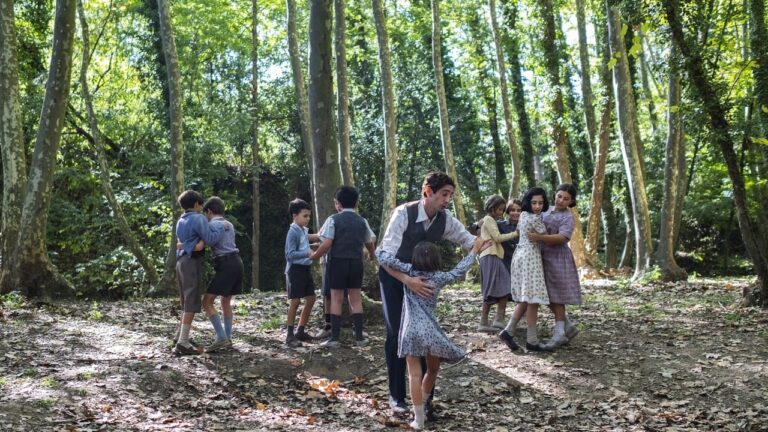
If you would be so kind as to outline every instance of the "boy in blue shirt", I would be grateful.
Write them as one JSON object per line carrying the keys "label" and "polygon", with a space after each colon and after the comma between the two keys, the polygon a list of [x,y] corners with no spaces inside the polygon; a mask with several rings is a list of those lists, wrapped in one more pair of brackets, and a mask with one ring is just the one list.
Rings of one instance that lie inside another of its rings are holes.
{"label": "boy in blue shirt", "polygon": [[[313,338],[306,333],[305,328],[315,301],[315,288],[311,272],[312,261],[310,257],[312,252],[309,244],[320,240],[317,234],[309,234],[307,227],[310,221],[311,207],[306,201],[297,198],[289,203],[289,211],[293,221],[289,228],[286,237],[285,248],[286,270],[285,268],[287,294],[290,302],[287,315],[287,325],[286,346],[295,347],[301,346],[301,341],[308,341]],[[304,307],[301,314],[297,331],[294,335],[294,324],[297,311],[302,299],[304,299]]]}
{"label": "boy in blue shirt", "polygon": [[178,197],[178,202],[185,212],[179,219],[176,226],[176,234],[181,246],[177,251],[176,273],[182,311],[182,315],[174,349],[174,353],[178,355],[193,355],[200,354],[200,349],[190,343],[189,336],[195,313],[201,312],[201,292],[202,260],[203,252],[194,252],[195,247],[200,240],[208,244],[218,243],[224,231],[210,227],[207,218],[201,214],[203,199],[199,193],[193,190],[187,190]]}

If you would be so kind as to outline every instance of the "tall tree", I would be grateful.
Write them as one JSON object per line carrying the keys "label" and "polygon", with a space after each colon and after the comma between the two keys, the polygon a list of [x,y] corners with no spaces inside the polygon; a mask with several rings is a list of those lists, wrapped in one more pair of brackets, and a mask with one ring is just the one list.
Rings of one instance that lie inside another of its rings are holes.
{"label": "tall tree", "polygon": [[442,61],[441,30],[441,21],[439,5],[439,0],[431,0],[432,20],[432,56],[440,124],[441,139],[446,170],[446,173],[452,177],[456,183],[456,188],[453,200],[456,212],[456,217],[464,224],[466,224],[466,220],[461,190],[455,164],[451,140],[445,88]]}
{"label": "tall tree", "polygon": [[[24,294],[31,297],[59,297],[72,295],[73,287],[60,274],[49,260],[46,244],[46,231],[54,173],[69,98],[76,8],[75,0],[57,0],[54,19],[53,46],[44,98],[22,206],[18,235],[14,240],[11,255],[2,257],[4,262],[1,284],[3,293],[17,288]],[[11,108],[2,114],[2,123],[9,125],[9,130],[2,133],[3,147],[18,145],[22,143],[4,140],[14,137],[14,101],[4,102],[3,108]],[[2,7],[3,36],[13,32],[12,3],[6,0]],[[2,88],[9,91],[8,96],[13,99],[13,72],[9,71],[7,76],[8,84],[2,82]],[[1,53],[4,57],[12,53],[14,41],[9,40],[8,44],[4,43]],[[12,56],[2,62],[8,65]]]}
{"label": "tall tree", "polygon": [[766,30],[765,5],[765,0],[749,0],[749,10],[750,46],[752,57],[757,63],[757,67],[752,68],[753,77],[755,85],[755,91],[756,99],[759,105],[757,111],[760,125],[762,129],[763,137],[768,136],[768,31]]}
{"label": "tall tree", "polygon": [[663,280],[687,280],[687,274],[685,270],[678,266],[674,257],[675,247],[675,237],[674,233],[676,225],[677,206],[683,204],[679,198],[680,191],[678,188],[681,183],[678,178],[685,173],[679,170],[680,166],[685,166],[684,162],[680,163],[679,158],[684,157],[684,134],[682,117],[679,110],[681,99],[681,87],[680,78],[675,65],[675,50],[674,45],[670,51],[670,68],[669,77],[667,118],[668,130],[665,151],[664,194],[660,214],[660,231],[656,259],[661,271]]}
{"label": "tall tree", "polygon": [[[552,115],[552,136],[556,149],[556,162],[559,179],[561,183],[573,183],[569,165],[568,146],[568,137],[564,122],[566,117],[560,73],[560,60],[561,56],[556,42],[557,41],[555,19],[552,0],[542,0],[537,3],[544,25],[543,44],[547,77],[550,87],[554,93],[551,103]],[[584,247],[580,217],[575,207],[571,210],[574,218],[574,231],[570,243],[577,266],[582,267],[587,264]]]}
{"label": "tall tree", "polygon": [[616,109],[621,136],[622,151],[631,201],[635,236],[635,267],[633,279],[641,278],[650,268],[653,250],[651,235],[650,219],[646,191],[645,178],[641,158],[641,139],[638,125],[636,105],[632,88],[626,47],[624,41],[624,36],[626,25],[622,26],[619,12],[616,6],[612,4],[612,0],[606,0],[606,11],[613,68],[613,81],[616,104]]}
{"label": "tall tree", "polygon": [[334,0],[335,18],[335,43],[336,65],[336,83],[337,93],[336,97],[337,125],[337,130],[340,153],[340,160],[342,179],[343,184],[348,185],[354,185],[354,179],[352,165],[350,143],[350,129],[349,102],[347,78],[346,41],[346,25],[345,0]]}
{"label": "tall tree", "polygon": [[258,62],[259,58],[258,53],[258,33],[259,17],[258,0],[252,0],[251,66],[252,73],[251,98],[251,124],[252,132],[251,141],[252,165],[251,169],[252,183],[252,224],[251,247],[252,251],[251,262],[251,284],[254,291],[259,289],[261,224],[260,215],[261,206],[260,199],[260,180],[262,169],[261,165],[259,139],[259,102],[258,83],[259,75]]}
{"label": "tall tree", "polygon": [[104,149],[104,145],[99,128],[87,77],[91,56],[91,51],[89,29],[82,0],[78,0],[77,5],[82,37],[82,54],[80,76],[79,80],[91,134],[93,141],[94,151],[99,168],[99,175],[103,192],[109,204],[118,227],[127,247],[131,251],[146,273],[150,286],[154,286],[158,281],[158,276],[154,266],[150,261],[135,236],[130,226],[121,206],[116,197],[112,187],[110,169]]}
{"label": "tall tree", "polygon": [[333,115],[333,73],[331,67],[332,50],[331,35],[332,31],[331,0],[310,0],[309,41],[309,88],[308,95],[313,154],[314,197],[318,221],[324,220],[335,212],[333,201],[333,193],[342,180],[339,162],[339,147],[336,138]]}
{"label": "tall tree", "polygon": [[[3,190],[2,221],[2,241],[0,256],[9,257],[13,253],[20,228],[21,212],[26,176],[26,157],[22,124],[19,84],[19,67],[17,53],[17,41],[15,25],[14,5],[12,0],[3,0],[0,6],[0,111],[0,146],[2,153]],[[7,269],[7,259],[0,260],[2,273]]]}
{"label": "tall tree", "polygon": [[168,93],[168,108],[170,156],[170,192],[172,215],[173,220],[169,250],[165,263],[165,272],[157,287],[150,291],[152,295],[173,293],[175,289],[176,274],[175,270],[176,256],[176,236],[175,229],[176,223],[181,215],[181,210],[176,200],[184,188],[184,150],[182,116],[182,101],[179,64],[173,29],[169,0],[157,0],[161,41],[164,55]]}
{"label": "tall tree", "polygon": [[[719,147],[724,159],[731,182],[734,203],[741,236],[757,274],[759,298],[763,306],[768,306],[768,256],[759,246],[749,213],[745,183],[738,157],[736,153],[722,94],[718,87],[713,84],[710,77],[711,71],[706,71],[700,48],[686,39],[683,32],[678,1],[668,0],[664,6],[673,41],[680,53],[689,79],[698,96],[709,119],[713,142]],[[747,296],[744,301],[749,303],[757,300],[757,296]]]}
{"label": "tall tree", "polygon": [[379,232],[384,233],[389,223],[390,214],[396,205],[397,187],[397,166],[398,152],[396,140],[396,120],[394,93],[386,16],[382,0],[372,0],[372,7],[377,36],[379,71],[381,82],[381,94],[383,110],[384,130],[384,163],[383,202],[380,228]]}
{"label": "tall tree", "polygon": [[522,154],[521,160],[522,170],[525,175],[527,188],[534,186],[536,182],[534,171],[534,155],[532,134],[529,117],[526,108],[525,90],[522,78],[522,70],[520,58],[520,45],[517,27],[518,15],[517,0],[502,0],[502,10],[504,17],[505,37],[505,45],[510,64],[509,68],[512,86],[513,98],[519,129]]}
{"label": "tall tree", "polygon": [[590,152],[590,157],[594,158],[594,148],[595,144],[597,127],[594,109],[593,93],[591,84],[589,54],[587,40],[585,10],[584,0],[576,0],[577,23],[579,48],[579,58],[581,82],[581,89],[583,101],[583,106]]}
{"label": "tall tree", "polygon": [[502,39],[499,28],[496,11],[496,4],[495,0],[489,0],[489,7],[496,57],[497,71],[499,76],[500,94],[503,110],[505,126],[505,134],[508,146],[509,146],[512,160],[512,183],[508,195],[509,199],[518,198],[520,191],[520,159],[512,125],[511,112],[509,101],[509,94],[507,86],[506,71],[506,66],[502,46]]}

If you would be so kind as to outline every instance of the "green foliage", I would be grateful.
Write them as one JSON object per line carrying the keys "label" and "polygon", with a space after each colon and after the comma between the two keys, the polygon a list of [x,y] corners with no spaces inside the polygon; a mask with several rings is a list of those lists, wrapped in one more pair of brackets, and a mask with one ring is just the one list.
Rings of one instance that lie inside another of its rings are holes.
{"label": "green foliage", "polygon": [[93,301],[88,315],[87,318],[92,321],[99,321],[103,319],[104,317],[103,313],[101,311],[97,302]]}
{"label": "green foliage", "polygon": [[271,315],[268,319],[264,321],[259,325],[259,329],[264,331],[280,329],[284,322],[284,318],[279,315]]}
{"label": "green foliage", "polygon": [[53,398],[44,398],[36,401],[36,405],[39,407],[43,409],[49,409],[53,408],[56,404],[57,403],[57,399]]}
{"label": "green foliage", "polygon": [[661,270],[658,266],[654,265],[644,274],[640,280],[640,283],[645,284],[657,282],[661,280],[662,275]]}
{"label": "green foliage", "polygon": [[13,291],[6,294],[0,295],[0,303],[3,307],[8,309],[15,310],[21,309],[28,306],[28,302],[26,298],[17,291]]}
{"label": "green foliage", "polygon": [[46,377],[41,380],[41,385],[44,387],[51,389],[57,389],[61,387],[61,383],[57,382],[55,378],[48,376],[50,377]]}

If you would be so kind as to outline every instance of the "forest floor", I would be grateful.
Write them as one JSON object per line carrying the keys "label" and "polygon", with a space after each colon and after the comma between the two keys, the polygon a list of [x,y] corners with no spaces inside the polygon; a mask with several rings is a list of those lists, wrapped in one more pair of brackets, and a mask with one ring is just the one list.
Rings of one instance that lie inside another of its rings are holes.
{"label": "forest floor", "polygon": [[[11,295],[0,300],[0,431],[171,430],[175,431],[218,430],[407,430],[408,416],[393,416],[388,408],[381,316],[370,317],[367,329],[372,344],[363,348],[353,347],[348,338],[339,349],[328,351],[313,343],[294,350],[283,346],[284,296],[279,293],[260,293],[237,298],[234,348],[220,353],[175,358],[171,353],[171,338],[178,318],[172,299],[110,302],[85,301],[34,305]],[[632,285],[622,280],[593,280],[584,282],[585,305],[569,310],[582,331],[569,345],[553,353],[512,353],[491,334],[477,332],[479,287],[469,284],[445,290],[438,311],[446,331],[470,353],[464,360],[441,370],[436,398],[439,420],[426,426],[430,430],[529,431],[768,430],[768,311],[736,306],[747,279],[699,279],[683,284]],[[192,337],[200,341],[213,335],[208,322],[199,319]],[[544,310],[542,328],[551,328],[551,314]]]}

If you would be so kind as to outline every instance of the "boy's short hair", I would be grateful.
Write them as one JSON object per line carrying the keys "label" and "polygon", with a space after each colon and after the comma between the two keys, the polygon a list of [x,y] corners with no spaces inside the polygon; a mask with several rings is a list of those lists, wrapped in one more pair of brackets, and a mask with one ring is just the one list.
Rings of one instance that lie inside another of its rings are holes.
{"label": "boy's short hair", "polygon": [[455,190],[456,186],[454,180],[450,176],[443,172],[437,171],[431,171],[425,176],[422,187],[422,195],[424,192],[424,187],[429,187],[433,193],[437,193],[441,189],[447,185],[453,186]]}
{"label": "boy's short hair", "polygon": [[305,201],[299,198],[296,198],[289,203],[289,211],[292,216],[298,214],[305,209],[311,211],[311,206]]}
{"label": "boy's short hair", "polygon": [[207,200],[203,206],[203,212],[210,210],[213,214],[218,215],[223,215],[225,211],[225,203],[220,197],[216,196],[212,196]]}
{"label": "boy's short hair", "polygon": [[568,183],[564,183],[559,185],[556,190],[555,194],[560,191],[564,191],[568,193],[571,197],[571,201],[569,205],[569,209],[577,205],[576,201],[577,191],[576,187],[572,184]]}
{"label": "boy's short hair", "polygon": [[414,270],[431,272],[440,270],[441,266],[441,255],[440,250],[435,243],[427,241],[420,241],[414,248],[412,255],[412,267]]}
{"label": "boy's short hair", "polygon": [[190,189],[185,191],[180,194],[177,200],[182,209],[186,210],[194,208],[195,204],[203,204],[203,199],[202,195],[198,192]]}
{"label": "boy's short hair", "polygon": [[514,199],[508,201],[505,211],[505,213],[510,213],[513,205],[517,205],[518,206],[522,209],[522,201],[518,199]]}
{"label": "boy's short hair", "polygon": [[543,204],[542,213],[548,210],[549,206],[548,198],[544,189],[539,187],[533,187],[527,191],[522,200],[522,210],[526,212],[533,213],[531,203],[532,198],[535,196],[543,196]]}
{"label": "boy's short hair", "polygon": [[359,194],[356,188],[352,186],[348,186],[344,185],[337,188],[335,192],[335,199],[340,203],[343,208],[354,208],[357,204]]}
{"label": "boy's short hair", "polygon": [[505,199],[499,195],[492,195],[485,200],[484,205],[484,211],[489,214],[491,211],[499,206],[504,206],[506,203]]}

